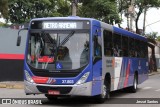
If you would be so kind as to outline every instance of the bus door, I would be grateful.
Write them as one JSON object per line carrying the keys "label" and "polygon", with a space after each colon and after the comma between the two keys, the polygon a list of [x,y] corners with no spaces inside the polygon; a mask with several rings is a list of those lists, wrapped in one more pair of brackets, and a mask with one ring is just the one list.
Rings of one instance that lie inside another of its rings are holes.
{"label": "bus door", "polygon": [[93,62],[92,66],[93,65],[92,71],[93,69],[93,80],[92,91],[92,95],[97,95],[101,93],[101,89],[102,81],[101,83],[102,71],[102,43],[101,32],[101,28],[96,26],[93,26],[93,32],[92,30],[93,38],[93,46],[92,44],[93,48],[92,46],[93,52],[92,50],[93,54],[93,61],[92,64]]}

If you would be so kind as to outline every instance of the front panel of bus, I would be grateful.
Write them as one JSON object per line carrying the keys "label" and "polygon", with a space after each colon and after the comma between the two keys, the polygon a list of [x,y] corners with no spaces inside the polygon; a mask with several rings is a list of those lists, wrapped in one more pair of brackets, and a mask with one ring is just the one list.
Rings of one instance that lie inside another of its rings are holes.
{"label": "front panel of bus", "polygon": [[37,94],[44,93],[42,94],[63,95],[78,95],[91,96],[92,92],[92,47],[91,49],[92,40],[91,21],[87,20],[64,20],[32,20],[30,24],[30,29],[29,29],[27,46],[26,51],[26,55],[24,69],[24,74],[25,90],[26,94]]}

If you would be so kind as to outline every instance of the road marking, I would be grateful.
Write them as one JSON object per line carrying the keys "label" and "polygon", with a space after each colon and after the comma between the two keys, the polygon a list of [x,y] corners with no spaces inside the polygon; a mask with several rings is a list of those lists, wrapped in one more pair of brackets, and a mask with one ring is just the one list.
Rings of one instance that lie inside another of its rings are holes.
{"label": "road marking", "polygon": [[154,90],[156,91],[160,91],[160,89],[156,89],[158,90]]}
{"label": "road marking", "polygon": [[151,89],[153,87],[145,87],[142,89]]}

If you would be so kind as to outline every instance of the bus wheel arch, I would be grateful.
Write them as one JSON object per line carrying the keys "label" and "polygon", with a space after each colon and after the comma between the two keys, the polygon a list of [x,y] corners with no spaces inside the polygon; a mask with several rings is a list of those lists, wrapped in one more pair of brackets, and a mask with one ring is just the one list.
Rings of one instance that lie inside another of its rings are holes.
{"label": "bus wheel arch", "polygon": [[109,88],[108,86],[109,90],[110,92],[111,84],[111,77],[110,73],[106,73],[104,80],[104,82],[107,82],[109,86]]}
{"label": "bus wheel arch", "polygon": [[111,82],[111,78],[110,73],[106,73],[103,83],[102,88],[102,93],[99,95],[95,97],[99,99],[95,101],[99,102],[97,103],[104,103],[106,99],[110,98],[110,92]]}
{"label": "bus wheel arch", "polygon": [[111,77],[110,73],[106,73],[104,80],[104,84],[105,84],[107,88],[106,92],[107,90],[107,93],[106,98],[110,98],[110,94],[111,84]]}

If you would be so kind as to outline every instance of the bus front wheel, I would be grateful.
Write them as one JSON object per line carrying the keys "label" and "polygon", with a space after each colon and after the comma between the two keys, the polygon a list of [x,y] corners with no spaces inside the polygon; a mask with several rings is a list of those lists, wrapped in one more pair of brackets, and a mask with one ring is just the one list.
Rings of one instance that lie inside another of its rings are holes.
{"label": "bus front wheel", "polygon": [[110,85],[108,81],[104,81],[104,83],[102,89],[102,93],[100,95],[96,96],[98,104],[99,103],[104,103],[106,99],[108,99],[110,96]]}

